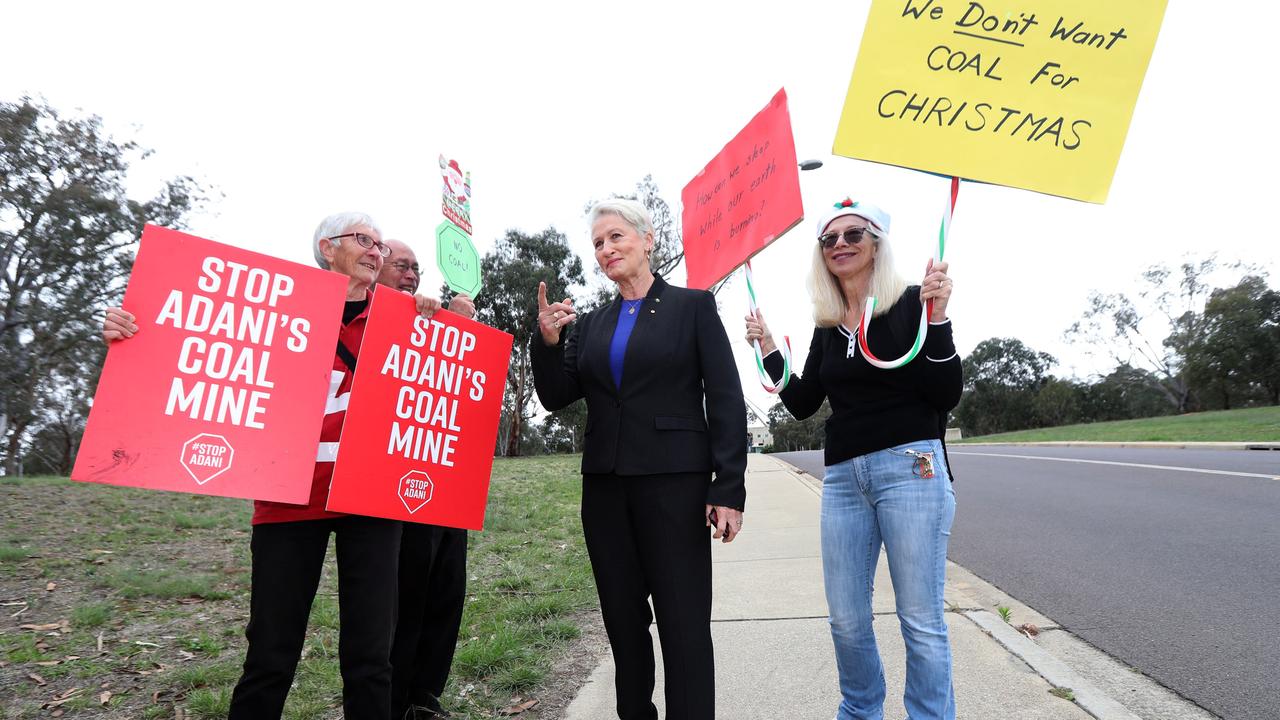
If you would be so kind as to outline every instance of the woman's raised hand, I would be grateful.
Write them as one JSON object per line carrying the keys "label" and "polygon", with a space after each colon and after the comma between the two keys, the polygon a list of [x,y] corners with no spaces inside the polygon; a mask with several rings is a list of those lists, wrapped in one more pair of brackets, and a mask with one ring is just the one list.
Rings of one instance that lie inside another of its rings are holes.
{"label": "woman's raised hand", "polygon": [[776,346],[761,311],[757,309],[754,315],[749,314],[744,317],[746,328],[745,338],[749,346],[754,346],[754,341],[760,341],[762,356],[766,356],[776,350]]}
{"label": "woman's raised hand", "polygon": [[560,302],[552,303],[547,303],[547,291],[545,282],[540,282],[538,290],[538,323],[542,338],[546,345],[551,346],[558,344],[562,329],[577,318],[572,305],[572,301],[569,297]]}
{"label": "woman's raised hand", "polygon": [[929,320],[933,322],[944,322],[947,318],[946,309],[952,292],[953,282],[947,274],[949,266],[947,262],[930,260],[926,269],[926,274],[921,286],[920,297],[922,303],[931,299],[935,301]]}
{"label": "woman's raised hand", "polygon": [[103,326],[103,339],[108,345],[112,342],[129,338],[138,331],[138,327],[135,323],[136,319],[134,315],[119,307],[112,306],[106,309]]}

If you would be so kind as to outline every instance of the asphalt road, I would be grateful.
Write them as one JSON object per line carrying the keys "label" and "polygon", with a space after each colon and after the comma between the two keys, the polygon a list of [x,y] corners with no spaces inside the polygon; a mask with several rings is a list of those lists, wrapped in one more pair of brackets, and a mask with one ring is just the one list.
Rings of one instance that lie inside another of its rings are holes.
{"label": "asphalt road", "polygon": [[[1280,717],[1280,452],[954,445],[949,448],[958,502],[949,558],[1056,621],[1071,632],[1213,712],[1231,720],[1275,720]],[[822,453],[782,453],[777,456],[817,477],[822,477]]]}

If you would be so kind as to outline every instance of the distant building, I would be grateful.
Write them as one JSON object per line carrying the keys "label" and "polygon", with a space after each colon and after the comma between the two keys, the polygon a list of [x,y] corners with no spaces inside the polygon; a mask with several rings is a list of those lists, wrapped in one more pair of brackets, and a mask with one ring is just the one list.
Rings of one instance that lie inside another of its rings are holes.
{"label": "distant building", "polygon": [[750,437],[751,452],[761,452],[764,448],[773,444],[773,438],[767,425],[759,424],[749,424],[748,429]]}

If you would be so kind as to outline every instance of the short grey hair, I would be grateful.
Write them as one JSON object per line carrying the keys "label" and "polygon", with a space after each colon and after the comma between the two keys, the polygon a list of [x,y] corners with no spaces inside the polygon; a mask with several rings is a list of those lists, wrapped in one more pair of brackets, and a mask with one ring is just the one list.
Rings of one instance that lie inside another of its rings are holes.
{"label": "short grey hair", "polygon": [[620,198],[613,198],[596,203],[588,212],[588,223],[589,227],[594,225],[602,215],[616,215],[632,226],[641,237],[648,233],[654,233],[651,217],[647,209],[642,203],[635,200]]}
{"label": "short grey hair", "polygon": [[320,250],[319,244],[321,240],[345,233],[352,227],[364,225],[372,229],[381,237],[381,230],[369,214],[355,212],[346,212],[331,215],[325,218],[316,228],[313,240],[313,252],[316,263],[320,268],[328,270],[330,267]]}

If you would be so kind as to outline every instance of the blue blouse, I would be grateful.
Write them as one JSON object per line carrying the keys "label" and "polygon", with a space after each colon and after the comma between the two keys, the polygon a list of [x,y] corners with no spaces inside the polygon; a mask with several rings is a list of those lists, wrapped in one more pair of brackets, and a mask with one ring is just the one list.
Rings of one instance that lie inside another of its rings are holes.
{"label": "blue blouse", "polygon": [[610,345],[609,359],[610,369],[617,388],[621,387],[624,357],[629,337],[634,327],[643,299],[636,300],[622,300],[617,323]]}

